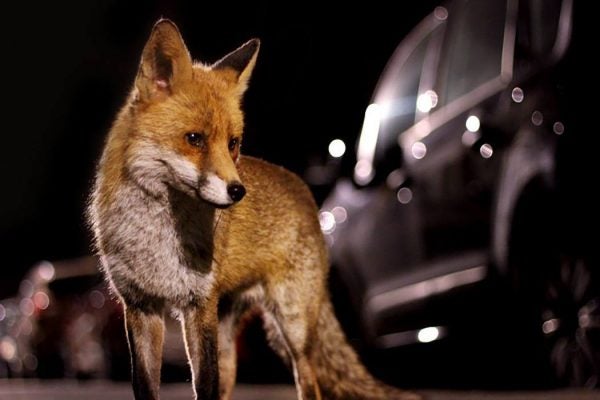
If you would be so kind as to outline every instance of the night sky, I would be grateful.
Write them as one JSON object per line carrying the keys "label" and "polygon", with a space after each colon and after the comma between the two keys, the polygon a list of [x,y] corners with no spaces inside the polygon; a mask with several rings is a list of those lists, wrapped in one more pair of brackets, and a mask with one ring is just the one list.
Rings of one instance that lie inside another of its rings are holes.
{"label": "night sky", "polygon": [[211,63],[254,36],[262,40],[261,53],[245,100],[246,126],[243,152],[266,159],[302,174],[311,159],[325,154],[329,142],[334,138],[345,139],[351,150],[378,77],[393,49],[410,29],[433,8],[434,1],[403,2],[400,14],[397,5],[379,0],[355,4],[324,5],[320,2],[268,2],[140,1],[95,0],[71,2],[11,2],[4,4],[1,31],[3,99],[2,120],[3,155],[1,159],[0,236],[3,276],[0,282],[0,299],[15,292],[20,278],[31,265],[41,259],[58,260],[90,254],[90,236],[84,224],[83,211],[104,138],[115,114],[123,103],[135,77],[140,54],[153,24],[161,17],[171,18],[178,26],[194,59]]}

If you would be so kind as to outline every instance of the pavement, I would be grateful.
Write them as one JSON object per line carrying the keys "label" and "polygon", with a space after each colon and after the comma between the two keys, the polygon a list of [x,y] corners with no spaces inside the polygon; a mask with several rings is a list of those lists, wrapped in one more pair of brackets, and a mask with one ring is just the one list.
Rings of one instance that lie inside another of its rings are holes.
{"label": "pavement", "polygon": [[[0,380],[0,400],[98,400],[102,399],[119,400],[129,400],[134,399],[129,383],[119,383],[104,381],[91,381],[87,382],[65,381],[4,380]],[[417,390],[428,400],[600,400],[600,391],[594,391],[582,389],[565,389],[550,391],[506,392],[431,390]],[[232,400],[297,400],[294,388],[289,385],[255,385],[241,384],[236,386]],[[161,400],[192,400],[192,393],[190,384],[178,383],[176,384],[164,384],[161,389]]]}

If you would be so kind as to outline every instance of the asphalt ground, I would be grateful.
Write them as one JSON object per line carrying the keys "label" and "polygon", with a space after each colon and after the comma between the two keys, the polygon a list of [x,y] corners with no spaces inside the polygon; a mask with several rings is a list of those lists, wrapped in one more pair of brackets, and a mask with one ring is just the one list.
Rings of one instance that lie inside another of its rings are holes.
{"label": "asphalt ground", "polygon": [[[93,381],[87,382],[67,381],[0,380],[0,400],[98,400],[102,399],[119,400],[130,400],[134,398],[129,384],[104,381]],[[468,391],[419,390],[426,400],[600,400],[600,391],[593,391],[582,389],[565,389],[550,391],[502,392]],[[289,385],[244,385],[237,385],[234,393],[233,400],[297,400],[296,393],[293,387]],[[175,384],[164,384],[161,389],[161,400],[190,400],[192,396],[191,385],[182,383]]]}

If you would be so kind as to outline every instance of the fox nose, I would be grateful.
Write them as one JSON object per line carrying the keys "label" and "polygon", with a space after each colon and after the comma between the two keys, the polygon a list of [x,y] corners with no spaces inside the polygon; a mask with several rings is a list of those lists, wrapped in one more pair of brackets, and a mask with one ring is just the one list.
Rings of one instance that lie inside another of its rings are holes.
{"label": "fox nose", "polygon": [[245,187],[240,183],[236,182],[236,183],[229,184],[227,187],[227,192],[230,197],[234,202],[238,202],[243,198],[246,193]]}

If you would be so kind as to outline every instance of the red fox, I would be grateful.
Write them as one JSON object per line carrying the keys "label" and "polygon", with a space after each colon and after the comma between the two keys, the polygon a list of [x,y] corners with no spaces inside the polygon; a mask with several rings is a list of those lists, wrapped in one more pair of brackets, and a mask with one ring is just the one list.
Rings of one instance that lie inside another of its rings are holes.
{"label": "red fox", "polygon": [[328,257],[317,217],[317,208],[309,190],[297,176],[267,162],[239,155],[244,125],[241,100],[257,58],[259,40],[251,40],[212,65],[194,63],[175,24],[164,19],[157,22],[144,49],[134,87],[110,131],[99,163],[88,214],[104,273],[124,307],[127,334],[132,362],[132,385],[136,399],[158,399],[165,313],[175,311],[180,317],[196,399],[230,399],[235,381],[236,367],[235,339],[238,320],[251,308],[260,307],[270,344],[292,367],[299,399],[415,399],[419,396],[386,386],[371,377],[347,342],[334,315],[327,290]]}

